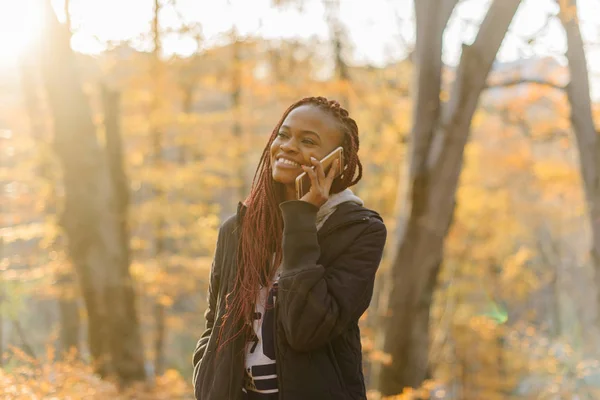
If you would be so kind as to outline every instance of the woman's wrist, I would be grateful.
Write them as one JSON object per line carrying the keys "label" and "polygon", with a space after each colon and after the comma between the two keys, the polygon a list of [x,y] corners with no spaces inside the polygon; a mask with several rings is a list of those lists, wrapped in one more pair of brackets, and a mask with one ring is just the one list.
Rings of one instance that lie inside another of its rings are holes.
{"label": "woman's wrist", "polygon": [[319,207],[310,202],[302,200],[289,200],[291,201],[286,201],[280,204],[280,208],[284,222],[284,232],[288,232],[301,230],[304,231],[314,229],[316,232],[316,218]]}

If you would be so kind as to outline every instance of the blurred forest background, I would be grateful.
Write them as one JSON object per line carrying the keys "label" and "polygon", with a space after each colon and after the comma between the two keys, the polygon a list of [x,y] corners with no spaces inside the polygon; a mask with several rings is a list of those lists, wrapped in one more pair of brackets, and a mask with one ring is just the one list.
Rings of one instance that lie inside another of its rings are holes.
{"label": "blurred forest background", "polygon": [[600,104],[600,1],[594,0],[277,0],[195,2],[182,0],[94,1],[0,0],[0,355],[0,398],[21,399],[113,398],[192,399],[191,354],[204,325],[207,283],[218,227],[246,195],[260,154],[281,113],[295,100],[314,94],[340,100],[361,128],[361,157],[366,173],[354,191],[383,216],[390,232],[371,307],[361,321],[365,376],[370,399],[600,399]]}

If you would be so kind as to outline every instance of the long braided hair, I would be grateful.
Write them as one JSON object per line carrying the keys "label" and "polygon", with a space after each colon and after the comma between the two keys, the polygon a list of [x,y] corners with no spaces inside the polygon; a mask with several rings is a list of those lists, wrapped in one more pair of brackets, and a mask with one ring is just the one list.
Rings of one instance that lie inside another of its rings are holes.
{"label": "long braided hair", "polygon": [[332,183],[331,193],[338,193],[359,182],[362,177],[362,165],[358,157],[359,143],[358,128],[356,123],[349,115],[348,111],[341,107],[338,102],[321,97],[309,97],[300,100],[290,106],[284,113],[274,129],[260,159],[252,184],[251,191],[245,202],[247,208],[242,223],[238,255],[238,268],[234,289],[227,296],[223,326],[227,319],[243,323],[243,327],[235,336],[240,333],[250,335],[256,299],[261,286],[266,287],[273,283],[274,273],[282,260],[282,245],[283,221],[278,204],[283,201],[284,186],[273,180],[270,153],[270,148],[288,114],[297,107],[304,105],[313,105],[328,113],[336,118],[344,135],[343,143],[345,166],[343,174]]}

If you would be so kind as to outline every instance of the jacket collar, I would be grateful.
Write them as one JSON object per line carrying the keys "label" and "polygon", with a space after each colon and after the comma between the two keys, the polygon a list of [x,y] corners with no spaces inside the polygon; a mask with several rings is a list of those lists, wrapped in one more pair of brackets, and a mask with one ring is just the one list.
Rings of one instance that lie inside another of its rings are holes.
{"label": "jacket collar", "polygon": [[322,237],[327,235],[330,232],[342,226],[352,224],[363,221],[367,221],[371,218],[382,219],[378,213],[353,202],[347,202],[340,204],[330,217],[325,222],[317,234]]}
{"label": "jacket collar", "polygon": [[238,203],[236,215],[236,221],[238,226],[242,224],[241,223],[247,209],[246,205],[242,202],[238,202]]}

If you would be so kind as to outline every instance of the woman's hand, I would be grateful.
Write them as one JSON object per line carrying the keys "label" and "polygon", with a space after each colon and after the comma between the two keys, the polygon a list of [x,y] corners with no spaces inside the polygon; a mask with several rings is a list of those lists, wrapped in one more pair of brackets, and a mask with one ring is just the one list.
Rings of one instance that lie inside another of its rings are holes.
{"label": "woman's hand", "polygon": [[311,162],[314,168],[302,165],[302,169],[308,174],[311,182],[311,186],[309,192],[303,196],[300,200],[308,202],[319,208],[328,200],[330,191],[334,178],[339,167],[339,159],[333,163],[327,175],[325,175],[321,162],[311,156]]}

